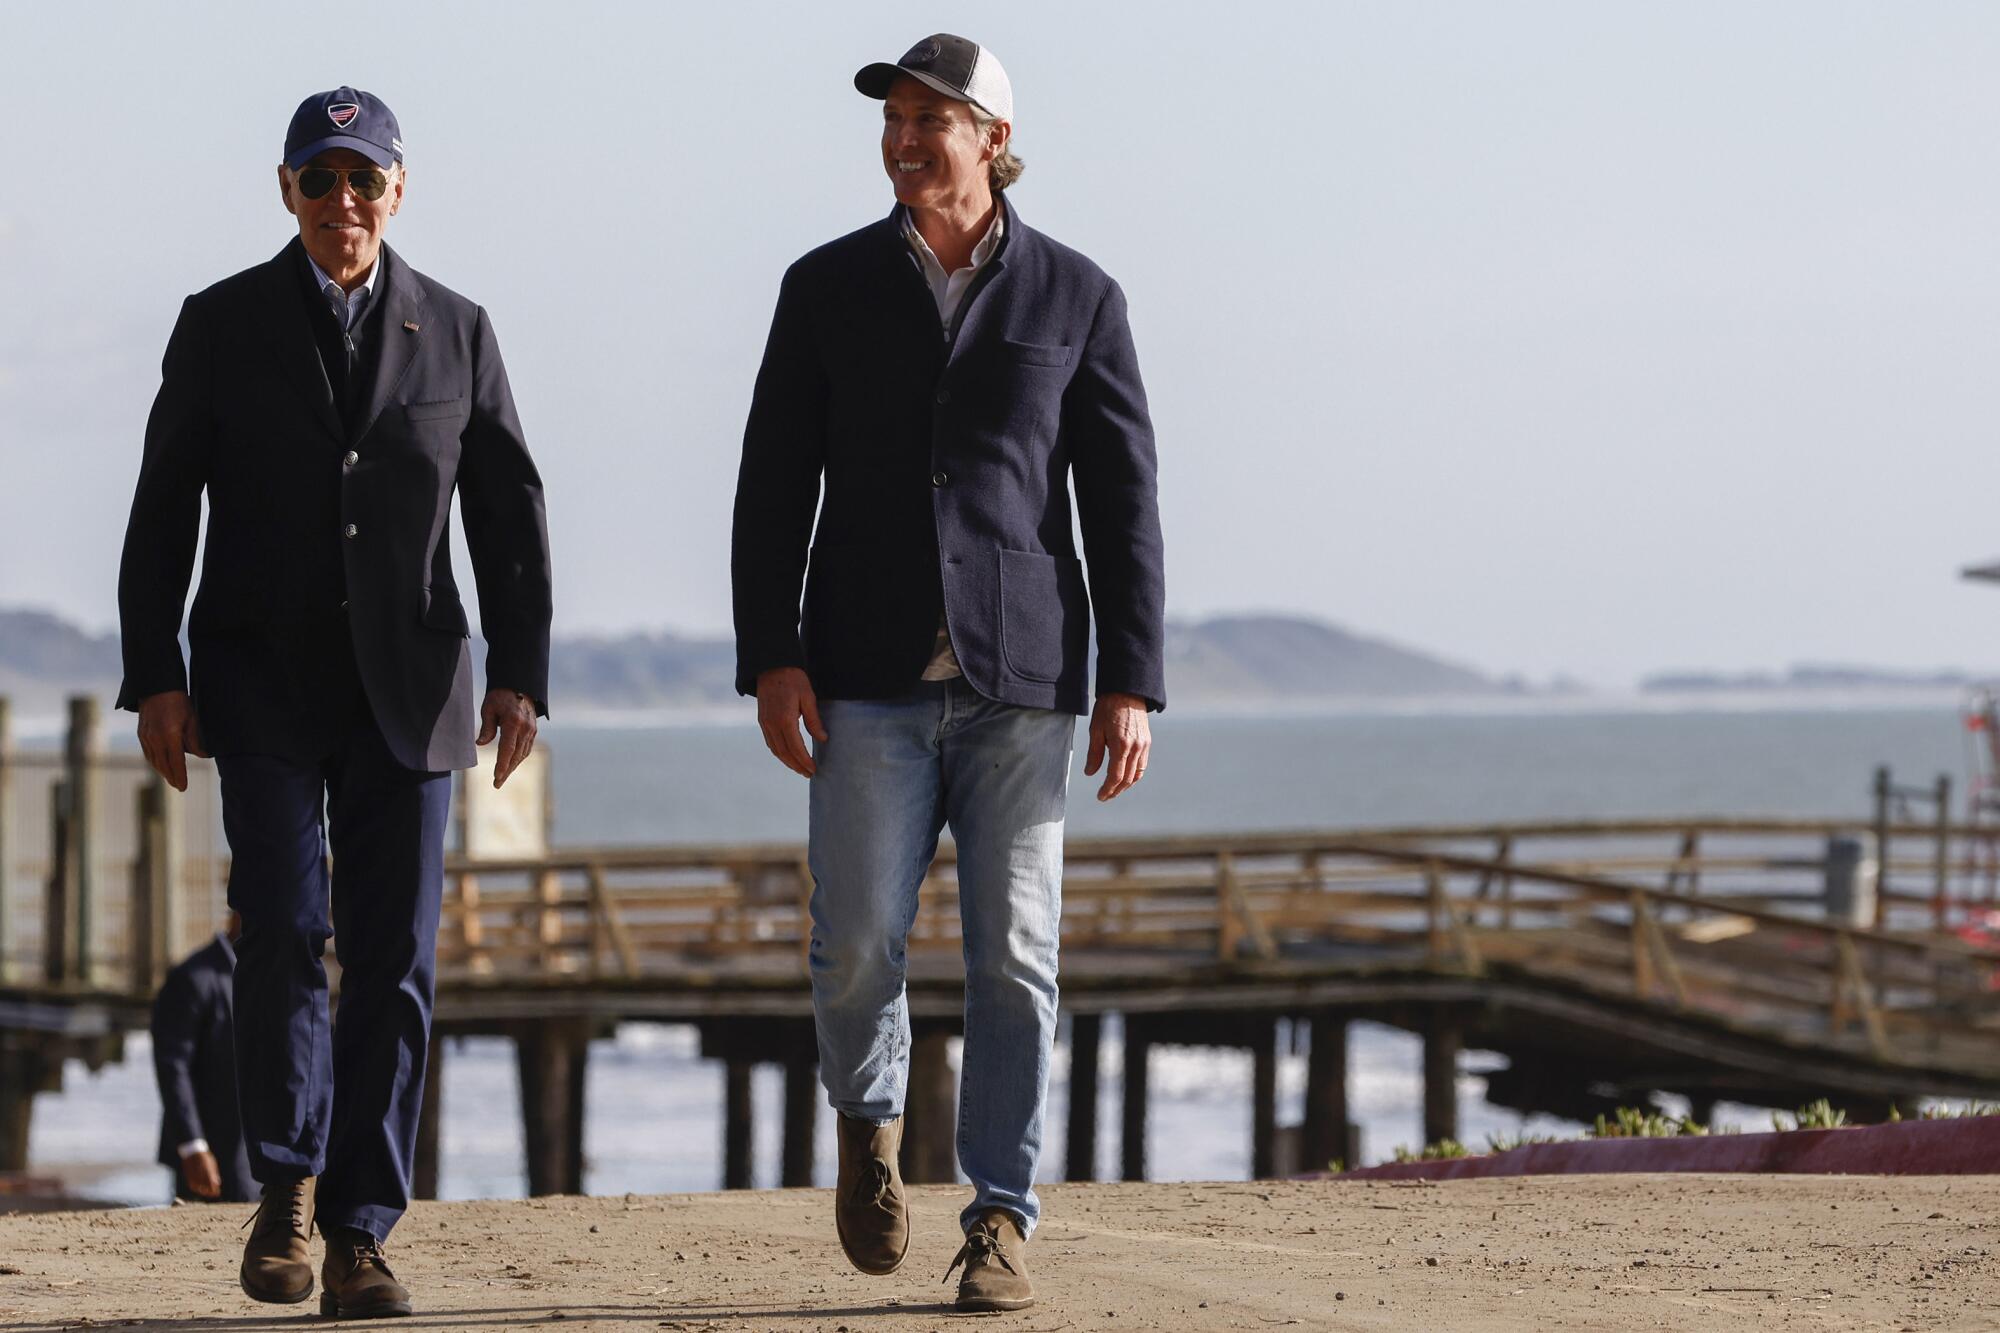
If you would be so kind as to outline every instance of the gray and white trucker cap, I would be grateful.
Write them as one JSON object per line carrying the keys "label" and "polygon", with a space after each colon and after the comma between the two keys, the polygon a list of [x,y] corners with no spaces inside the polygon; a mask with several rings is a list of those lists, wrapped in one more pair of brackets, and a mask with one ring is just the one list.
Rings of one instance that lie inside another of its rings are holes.
{"label": "gray and white trucker cap", "polygon": [[864,66],[853,78],[858,92],[882,100],[897,77],[907,74],[946,96],[973,104],[991,116],[1012,123],[1013,99],[1008,77],[992,53],[966,38],[940,32],[919,41],[895,63],[879,62]]}

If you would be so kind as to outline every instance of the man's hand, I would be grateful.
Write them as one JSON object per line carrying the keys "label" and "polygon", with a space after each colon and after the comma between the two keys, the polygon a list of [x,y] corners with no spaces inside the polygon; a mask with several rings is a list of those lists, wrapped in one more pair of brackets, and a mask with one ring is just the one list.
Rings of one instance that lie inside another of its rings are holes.
{"label": "man's hand", "polygon": [[198,721],[189,695],[184,691],[168,691],[149,696],[141,701],[137,732],[147,763],[179,792],[187,789],[185,754],[206,758],[210,756],[202,745]]}
{"label": "man's hand", "polygon": [[802,668],[786,667],[761,672],[757,679],[758,719],[767,747],[787,767],[807,778],[814,776],[817,767],[799,731],[801,719],[814,740],[825,743],[827,736],[818,713],[816,696],[807,673]]}
{"label": "man's hand", "polygon": [[532,750],[537,732],[537,714],[535,701],[517,690],[495,687],[487,692],[480,709],[481,729],[476,744],[482,747],[492,742],[497,734],[500,741],[496,754],[493,785],[497,790]]}
{"label": "man's hand", "polygon": [[211,1151],[204,1150],[192,1153],[181,1159],[181,1169],[183,1178],[190,1192],[200,1199],[215,1200],[221,1198],[222,1186],[217,1159]]}
{"label": "man's hand", "polygon": [[1150,752],[1150,729],[1145,701],[1137,695],[1115,693],[1100,696],[1093,710],[1089,726],[1089,748],[1084,772],[1086,776],[1094,776],[1109,754],[1109,764],[1097,799],[1108,802],[1137,783],[1145,773]]}

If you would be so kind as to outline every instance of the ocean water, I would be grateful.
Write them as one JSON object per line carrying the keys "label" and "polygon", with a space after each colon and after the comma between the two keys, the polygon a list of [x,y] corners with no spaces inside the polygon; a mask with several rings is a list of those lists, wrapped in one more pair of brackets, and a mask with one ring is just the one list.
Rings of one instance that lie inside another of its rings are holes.
{"label": "ocean water", "polygon": [[[1965,788],[1966,737],[1950,697],[1831,707],[1820,701],[1775,708],[1768,699],[1478,710],[1156,717],[1154,754],[1145,784],[1111,804],[1094,800],[1095,782],[1083,777],[1082,727],[1070,796],[1070,831],[1077,836],[1573,818],[1722,815],[1866,817],[1873,767],[1887,762],[1904,781],[1925,783],[1947,771]],[[806,784],[770,759],[747,712],[739,721],[623,720],[592,725],[559,718],[542,733],[552,756],[557,841],[567,845],[803,840]],[[718,1187],[721,1169],[722,1066],[699,1059],[691,1030],[631,1024],[592,1048],[587,1088],[586,1187],[592,1193],[683,1191]],[[149,1164],[159,1110],[143,1036],[118,1067],[67,1070],[62,1092],[38,1097],[30,1141],[31,1170],[63,1177],[81,1194],[129,1203],[163,1203],[171,1193],[165,1169]],[[1240,1179],[1249,1173],[1251,1060],[1247,1052],[1165,1048],[1153,1052],[1148,1164],[1154,1179]],[[443,1075],[442,1193],[451,1198],[514,1196],[525,1192],[515,1066],[508,1042],[473,1038],[450,1046]],[[1356,1023],[1350,1041],[1350,1095],[1367,1162],[1420,1142],[1420,1043],[1393,1029]],[[1574,1128],[1486,1104],[1480,1072],[1491,1059],[1470,1051],[1461,1074],[1462,1139],[1477,1148],[1489,1134]],[[754,1081],[757,1184],[776,1184],[781,1087],[776,1069],[760,1069]],[[1106,1025],[1101,1083],[1099,1175],[1116,1176],[1120,1059],[1115,1025]],[[1067,1049],[1061,1049],[1051,1090],[1043,1174],[1060,1176],[1068,1094]],[[1301,1116],[1304,1057],[1283,1056],[1279,1073],[1281,1123]],[[822,1114],[816,1179],[832,1181],[831,1113]],[[1762,1128],[1765,1112],[1725,1107],[1717,1118]]]}

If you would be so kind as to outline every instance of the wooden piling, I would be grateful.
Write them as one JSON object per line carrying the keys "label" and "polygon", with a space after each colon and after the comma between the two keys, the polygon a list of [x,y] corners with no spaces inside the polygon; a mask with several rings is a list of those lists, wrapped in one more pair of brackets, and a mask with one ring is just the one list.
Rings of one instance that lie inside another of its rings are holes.
{"label": "wooden piling", "polygon": [[919,1028],[914,1032],[905,1107],[905,1123],[899,1160],[904,1178],[911,1183],[951,1183],[956,1177],[957,1084],[948,1061],[949,1031],[944,1028]]}
{"label": "wooden piling", "polygon": [[753,1187],[752,1154],[753,1134],[752,1078],[754,1063],[746,1059],[730,1059],[725,1062],[724,1157],[723,1188],[729,1190],[749,1189]]}
{"label": "wooden piling", "polygon": [[821,1094],[811,1036],[809,1031],[784,1063],[784,1109],[780,1183],[785,1188],[810,1187],[812,1182],[816,1120]]}
{"label": "wooden piling", "polygon": [[68,700],[68,723],[64,754],[68,809],[64,915],[65,940],[64,977],[87,987],[96,980],[93,935],[97,889],[94,854],[97,840],[99,799],[98,761],[101,751],[98,701],[94,696],[76,695]]}
{"label": "wooden piling", "polygon": [[1345,1016],[1328,1009],[1312,1014],[1300,1167],[1308,1171],[1326,1170],[1335,1159],[1350,1167],[1358,1165],[1351,1143],[1347,1088],[1348,1056],[1348,1026]]}
{"label": "wooden piling", "polygon": [[530,1195],[581,1194],[583,1189],[584,1090],[589,1040],[589,1029],[569,1019],[543,1019],[525,1023],[516,1037],[525,1138],[528,1187]]}
{"label": "wooden piling", "polygon": [[1276,1175],[1276,1150],[1277,1128],[1276,1118],[1277,1042],[1277,1018],[1259,1016],[1251,1019],[1253,1064],[1251,1179],[1268,1179]]}
{"label": "wooden piling", "polygon": [[1148,1087],[1149,1033],[1141,1020],[1129,1013],[1124,1018],[1122,1112],[1121,1139],[1121,1178],[1127,1181],[1142,1181],[1146,1179],[1146,1143]]}
{"label": "wooden piling", "polygon": [[1458,1138],[1456,1076],[1462,1037],[1457,1015],[1441,1006],[1432,1009],[1427,1018],[1423,1052],[1423,1141],[1427,1145]]}
{"label": "wooden piling", "polygon": [[34,1034],[0,1032],[0,1172],[19,1172],[27,1170],[29,1134],[35,1095],[45,1085],[46,1073],[42,1052],[33,1045]]}
{"label": "wooden piling", "polygon": [[442,1039],[434,1030],[429,1041],[413,1165],[412,1193],[416,1199],[433,1200],[439,1198],[441,1126],[441,1098],[444,1070],[444,1045]]}
{"label": "wooden piling", "polygon": [[1101,1027],[1101,1016],[1097,1014],[1071,1013],[1069,1096],[1065,1158],[1065,1179],[1072,1181],[1094,1180],[1097,1130],[1098,1074]]}
{"label": "wooden piling", "polygon": [[8,837],[12,818],[13,760],[10,699],[0,694],[0,987],[9,984],[13,980],[14,968],[11,920],[11,883],[9,874],[12,852]]}

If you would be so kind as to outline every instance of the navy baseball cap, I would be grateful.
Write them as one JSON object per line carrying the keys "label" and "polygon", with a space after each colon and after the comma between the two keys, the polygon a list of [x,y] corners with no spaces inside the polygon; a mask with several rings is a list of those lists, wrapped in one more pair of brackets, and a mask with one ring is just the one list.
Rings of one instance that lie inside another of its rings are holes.
{"label": "navy baseball cap", "polygon": [[877,62],[863,67],[853,78],[856,89],[868,97],[885,99],[894,80],[903,75],[912,76],[930,88],[953,99],[968,102],[997,119],[1012,122],[1014,109],[1010,80],[991,52],[969,39],[949,33],[937,33],[918,42],[896,62]]}
{"label": "navy baseball cap", "polygon": [[384,169],[403,161],[403,145],[397,120],[386,104],[372,94],[346,86],[307,97],[293,114],[284,144],[284,165],[296,170],[318,154],[338,147],[356,150]]}

